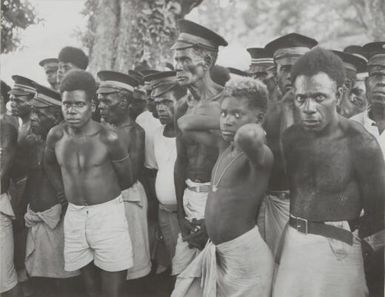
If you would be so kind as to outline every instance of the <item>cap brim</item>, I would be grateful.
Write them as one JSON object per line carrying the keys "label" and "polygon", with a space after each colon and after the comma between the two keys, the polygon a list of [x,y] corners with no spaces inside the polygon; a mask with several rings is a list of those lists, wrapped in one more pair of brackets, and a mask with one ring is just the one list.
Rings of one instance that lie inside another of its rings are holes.
{"label": "cap brim", "polygon": [[98,88],[96,93],[99,94],[107,94],[116,92],[120,91],[118,89],[110,87],[100,87]]}
{"label": "cap brim", "polygon": [[20,96],[34,95],[34,93],[29,92],[18,89],[11,89],[9,92],[9,94]]}
{"label": "cap brim", "polygon": [[191,48],[194,46],[190,43],[189,43],[179,40],[177,40],[173,46],[170,48],[173,50],[180,50],[190,48]]}

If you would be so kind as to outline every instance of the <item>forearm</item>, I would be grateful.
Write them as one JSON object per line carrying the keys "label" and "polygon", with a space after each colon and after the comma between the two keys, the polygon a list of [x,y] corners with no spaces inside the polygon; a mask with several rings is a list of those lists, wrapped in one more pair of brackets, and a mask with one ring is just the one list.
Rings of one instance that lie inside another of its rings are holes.
{"label": "forearm", "polygon": [[184,171],[185,166],[184,162],[178,158],[176,159],[174,170],[174,180],[176,196],[178,217],[180,219],[185,217],[185,214],[183,206],[183,199],[184,191],[186,187],[185,180],[185,169]]}
{"label": "forearm", "polygon": [[240,148],[241,152],[242,150],[248,158],[250,160],[254,163],[261,165],[264,163],[265,153],[265,135],[264,131],[261,127],[256,124],[247,124],[240,128],[235,136],[235,142],[236,146]]}
{"label": "forearm", "polygon": [[178,119],[177,123],[179,128],[182,132],[185,131],[202,131],[217,130],[220,128],[219,121],[219,114],[218,116],[212,115],[205,115],[187,114]]}

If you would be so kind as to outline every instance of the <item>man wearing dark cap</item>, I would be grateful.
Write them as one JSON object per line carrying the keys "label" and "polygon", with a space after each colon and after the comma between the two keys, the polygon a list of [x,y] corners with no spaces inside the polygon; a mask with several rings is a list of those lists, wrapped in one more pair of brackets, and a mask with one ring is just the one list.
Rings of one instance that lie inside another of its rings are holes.
{"label": "man wearing dark cap", "polygon": [[0,106],[1,110],[0,117],[0,124],[1,130],[0,141],[0,176],[1,180],[0,211],[0,268],[0,294],[7,296],[19,296],[17,281],[17,275],[14,263],[14,239],[12,221],[16,218],[11,203],[11,197],[9,193],[10,177],[10,170],[13,166],[17,141],[17,129],[9,119],[10,116],[5,113],[5,108],[6,100],[8,97],[9,86],[2,81],[1,82],[1,89]]}
{"label": "man wearing dark cap", "polygon": [[59,85],[68,71],[75,69],[80,69],[85,70],[88,65],[88,58],[86,54],[79,48],[67,46],[61,49],[58,56],[58,62],[57,80]]}
{"label": "man wearing dark cap", "polygon": [[[294,104],[298,120],[284,132],[282,139],[282,148],[290,186],[290,218],[284,237],[282,253],[273,292],[273,297],[325,296],[332,297],[349,296],[364,297],[368,295],[363,263],[361,239],[384,230],[385,165],[381,150],[375,138],[360,125],[338,114],[336,107],[342,96],[345,72],[342,60],[332,52],[320,48],[312,50],[299,59],[292,69],[292,78],[295,91]],[[360,217],[362,210],[365,214]]]}
{"label": "man wearing dark cap", "polygon": [[35,282],[35,294],[42,296],[53,294],[60,292],[68,292],[69,289],[64,280],[79,275],[79,271],[68,272],[64,270],[64,233],[62,217],[63,205],[66,201],[61,197],[57,197],[54,189],[49,181],[48,174],[43,165],[44,151],[48,131],[54,126],[58,124],[62,121],[61,109],[61,101],[60,94],[36,83],[35,87],[37,92],[35,97],[32,101],[31,128],[31,133],[36,136],[34,155],[32,160],[32,164],[29,169],[25,190],[25,196],[28,203],[27,211],[24,216],[25,222],[28,232],[26,244],[25,265],[29,277],[42,277],[46,279],[40,281],[33,279]]}
{"label": "man wearing dark cap", "polygon": [[278,252],[281,235],[284,228],[288,220],[289,212],[289,189],[287,177],[285,173],[280,147],[281,139],[281,133],[294,122],[294,118],[292,106],[293,94],[293,88],[291,80],[291,69],[298,59],[311,48],[317,44],[317,40],[295,33],[290,33],[272,41],[265,46],[265,49],[273,54],[274,62],[276,66],[276,75],[277,85],[274,92],[270,96],[270,104],[265,117],[264,125],[267,135],[266,134],[267,143],[274,155],[274,162],[269,184],[269,192],[261,207],[260,220],[265,223],[260,225],[266,241],[275,256]]}
{"label": "man wearing dark cap", "polygon": [[236,68],[230,67],[226,68],[229,70],[230,74],[230,75],[232,78],[237,77],[239,78],[244,77],[248,77],[250,76],[249,73],[246,72]]}
{"label": "man wearing dark cap", "polygon": [[[177,81],[182,86],[187,87],[188,93],[176,110],[176,117],[180,129],[184,121],[190,121],[198,125],[210,124],[214,121],[216,125],[219,120],[221,94],[223,87],[213,82],[210,76],[210,70],[216,62],[219,46],[227,46],[227,42],[219,35],[204,27],[187,20],[179,20],[180,33],[172,49],[176,50],[174,56]],[[177,134],[177,159],[175,165],[175,184],[178,209],[178,217],[181,233],[177,244],[175,256],[173,260],[173,274],[176,275],[182,272],[204,246],[208,238],[204,223],[204,212],[208,193],[210,188],[211,172],[218,155],[218,150],[190,140],[183,137],[179,130]]]}
{"label": "man wearing dark cap", "polygon": [[121,291],[128,269],[133,266],[132,246],[121,191],[132,186],[132,169],[131,158],[116,132],[92,120],[92,100],[95,96],[96,84],[91,74],[82,70],[72,70],[64,78],[60,86],[62,101],[62,111],[65,122],[51,129],[47,137],[47,143],[44,153],[45,167],[57,197],[66,197],[68,205],[64,220],[64,259],[66,271],[72,271],[81,270],[86,289],[89,296],[98,296],[98,285],[101,284],[102,295],[116,297],[121,296]]}
{"label": "man wearing dark cap", "polygon": [[47,80],[52,89],[56,90],[56,92],[59,88],[59,84],[57,78],[58,66],[58,62],[59,62],[57,58],[47,58],[40,61],[39,64],[44,70],[47,78]]}
{"label": "man wearing dark cap", "polygon": [[101,117],[105,122],[110,124],[115,128],[120,140],[130,157],[132,165],[132,186],[122,191],[122,196],[124,203],[126,217],[128,224],[133,250],[133,267],[129,268],[126,278],[128,280],[136,279],[146,276],[151,270],[151,265],[148,232],[147,215],[148,203],[145,191],[141,183],[137,180],[143,169],[145,132],[134,120],[130,115],[130,110],[132,103],[134,90],[138,83],[136,79],[128,74],[111,71],[101,71],[97,73],[100,83],[97,93]]}
{"label": "man wearing dark cap", "polygon": [[159,202],[158,215],[158,222],[168,252],[169,258],[165,264],[171,266],[173,256],[175,255],[175,250],[177,242],[177,237],[180,232],[177,215],[177,205],[174,182],[174,168],[176,157],[176,136],[174,114],[174,107],[179,99],[184,96],[186,91],[177,83],[175,71],[166,71],[146,76],[145,81],[149,83],[149,87],[151,91],[150,95],[154,101],[160,121],[162,125],[154,131],[154,154],[157,167],[157,172],[155,184],[156,196]]}
{"label": "man wearing dark cap", "polygon": [[365,88],[363,88],[364,81],[358,80],[357,75],[358,73],[362,73],[366,71],[367,60],[362,56],[347,53],[335,50],[334,53],[341,58],[344,64],[346,75],[346,79],[343,87],[344,91],[343,96],[339,105],[338,108],[341,115],[347,118],[351,118],[353,116],[366,110],[367,105],[365,93]]}
{"label": "man wearing dark cap", "polygon": [[274,78],[275,74],[275,66],[272,53],[264,48],[253,47],[247,49],[251,57],[251,62],[249,67],[249,71],[252,77],[260,80],[266,84],[270,93],[272,93],[274,88],[276,85]]}
{"label": "man wearing dark cap", "polygon": [[[361,123],[365,128],[370,133],[376,138],[381,148],[385,159],[385,70],[385,42],[371,42],[362,47],[367,52],[369,60],[367,66],[368,76],[366,79],[366,92],[368,103],[368,109],[361,113],[351,118]],[[384,247],[385,237],[384,233],[380,233],[365,239],[371,246],[374,252],[368,254],[365,258],[365,267],[370,296],[384,296]]]}

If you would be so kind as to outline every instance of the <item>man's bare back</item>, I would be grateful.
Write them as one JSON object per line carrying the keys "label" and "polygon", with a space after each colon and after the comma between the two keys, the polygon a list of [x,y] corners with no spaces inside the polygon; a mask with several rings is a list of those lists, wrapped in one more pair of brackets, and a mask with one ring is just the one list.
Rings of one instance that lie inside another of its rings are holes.
{"label": "man's bare back", "polygon": [[[77,135],[71,132],[65,124],[53,128],[48,137],[48,142],[56,155],[57,160],[61,169],[66,196],[69,202],[78,205],[90,205],[103,203],[113,199],[120,195],[121,190],[115,170],[113,165],[114,157],[112,152],[115,151],[114,146],[120,147],[121,145],[115,132],[93,121],[93,127],[92,132],[87,135]],[[119,159],[114,160],[119,162]]]}

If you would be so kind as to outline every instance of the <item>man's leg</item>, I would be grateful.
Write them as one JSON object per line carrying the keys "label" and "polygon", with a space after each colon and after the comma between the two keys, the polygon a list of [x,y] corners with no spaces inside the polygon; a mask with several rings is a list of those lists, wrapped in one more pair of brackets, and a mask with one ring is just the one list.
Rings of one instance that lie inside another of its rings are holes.
{"label": "man's leg", "polygon": [[83,281],[87,294],[89,297],[100,296],[100,291],[98,287],[99,282],[98,279],[99,275],[97,269],[93,264],[94,263],[90,263],[81,269],[81,273]]}
{"label": "man's leg", "polygon": [[6,292],[2,293],[0,293],[0,296],[9,297],[21,297],[23,295],[19,285],[18,284],[10,290]]}
{"label": "man's leg", "polygon": [[102,270],[101,271],[102,296],[105,297],[121,297],[123,296],[122,292],[122,288],[124,283],[127,272],[126,270],[117,272],[109,272]]}

